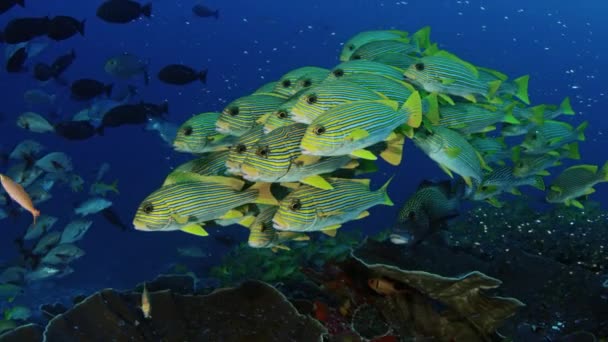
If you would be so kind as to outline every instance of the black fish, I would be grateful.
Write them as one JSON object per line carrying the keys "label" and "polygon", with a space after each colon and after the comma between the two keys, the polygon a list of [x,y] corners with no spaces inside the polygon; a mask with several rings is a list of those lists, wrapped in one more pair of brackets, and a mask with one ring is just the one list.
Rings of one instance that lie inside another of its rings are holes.
{"label": "black fish", "polygon": [[205,6],[201,4],[196,4],[192,9],[192,11],[196,16],[201,17],[213,17],[217,20],[219,17],[219,10],[214,11]]}
{"label": "black fish", "polygon": [[167,66],[160,70],[158,77],[161,81],[170,84],[179,85],[183,85],[191,83],[199,79],[203,84],[206,84],[207,71],[206,69],[198,72],[191,68],[187,66],[178,64],[173,64]]}
{"label": "black fish", "polygon": [[24,71],[23,65],[28,57],[26,47],[22,47],[16,51],[10,57],[7,61],[6,66],[6,71],[8,72],[15,73]]}
{"label": "black fish", "polygon": [[105,208],[101,213],[104,218],[111,224],[119,228],[123,231],[127,231],[128,230],[128,226],[126,226],[118,215],[110,208]]}
{"label": "black fish", "polygon": [[6,26],[3,33],[3,41],[9,44],[15,44],[28,41],[34,38],[45,35],[47,34],[50,21],[49,16],[45,17],[16,18],[10,21]]}
{"label": "black fish", "polygon": [[56,16],[50,21],[47,33],[48,37],[56,41],[65,40],[73,36],[78,33],[84,37],[84,30],[85,20],[80,21],[72,17],[66,16]]}
{"label": "black fish", "polygon": [[22,7],[25,7],[24,0],[0,0],[0,14],[2,14],[6,12],[11,9],[11,8],[17,4],[18,4]]}
{"label": "black fish", "polygon": [[55,60],[51,65],[55,73],[55,77],[59,76],[72,64],[76,57],[75,51],[73,50],[68,54],[60,56],[57,58]]}
{"label": "black fish", "polygon": [[104,114],[101,126],[97,129],[99,134],[103,135],[104,129],[107,127],[118,127],[124,125],[137,125],[146,123],[148,120],[147,114],[144,107],[138,104],[127,104],[114,107]]}
{"label": "black fish", "polygon": [[109,97],[111,94],[113,85],[111,84],[106,85],[96,80],[90,79],[80,79],[73,82],[71,86],[71,90],[72,96],[75,100],[89,100],[101,95],[105,93]]}
{"label": "black fish", "polygon": [[158,105],[151,103],[144,103],[143,101],[139,104],[145,112],[149,119],[150,118],[160,118],[164,117],[164,114],[168,114],[169,110],[169,106],[168,101],[164,101],[162,104]]}
{"label": "black fish", "polygon": [[96,135],[96,129],[90,122],[86,121],[63,121],[65,122],[60,122],[54,125],[55,133],[69,140],[85,140],[90,138]]}
{"label": "black fish", "polygon": [[49,65],[45,63],[40,62],[35,65],[34,70],[34,77],[35,79],[40,81],[45,82],[55,77],[55,72],[53,68]]}
{"label": "black fish", "polygon": [[152,6],[150,3],[143,6],[135,1],[129,0],[107,0],[98,7],[96,14],[100,19],[110,23],[128,23],[142,16],[151,17]]}

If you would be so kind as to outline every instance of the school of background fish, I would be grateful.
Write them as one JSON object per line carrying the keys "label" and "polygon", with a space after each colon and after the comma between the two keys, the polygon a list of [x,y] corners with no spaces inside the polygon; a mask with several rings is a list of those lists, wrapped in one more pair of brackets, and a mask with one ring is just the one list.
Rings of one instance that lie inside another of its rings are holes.
{"label": "school of background fish", "polygon": [[[344,223],[368,217],[368,209],[378,205],[394,205],[390,178],[372,188],[368,176],[378,171],[379,162],[395,166],[408,161],[407,144],[417,146],[453,180],[423,182],[402,207],[389,236],[394,244],[415,245],[442,229],[449,229],[449,221],[458,215],[461,201],[483,201],[500,208],[504,193],[521,194],[519,188],[529,186],[545,193],[546,202],[584,208],[584,199],[593,193],[596,184],[608,181],[608,165],[588,165],[583,163],[561,170],[552,184],[545,184],[544,178],[565,159],[580,160],[579,143],[585,140],[586,122],[577,127],[560,120],[561,115],[575,115],[569,99],[556,99],[556,104],[538,104],[528,98],[528,75],[506,75],[488,66],[479,66],[458,57],[458,51],[443,51],[431,40],[429,26],[412,34],[396,30],[361,32],[345,42],[338,65],[330,69],[308,65],[290,71],[274,82],[267,83],[251,94],[236,98],[220,112],[205,112],[205,108],[178,127],[166,119],[170,104],[136,102],[137,88],[129,85],[121,89],[94,79],[65,80],[62,75],[77,57],[77,51],[68,51],[51,61],[37,63],[30,74],[40,82],[54,82],[69,87],[72,99],[88,105],[70,120],[59,120],[36,113],[52,107],[56,96],[35,88],[23,94],[29,109],[18,116],[16,126],[36,134],[54,134],[67,140],[85,140],[104,133],[105,129],[128,125],[145,125],[180,152],[193,154],[196,159],[179,166],[137,207],[132,224],[138,231],[182,231],[200,236],[209,235],[205,227],[239,225],[249,230],[250,247],[289,250],[290,241],[309,241],[308,233],[321,232],[334,237]],[[3,298],[13,298],[21,293],[21,284],[74,273],[69,264],[86,253],[76,245],[93,223],[86,216],[98,214],[123,231],[129,228],[113,210],[111,197],[119,194],[117,182],[108,177],[109,164],[100,165],[98,174],[83,180],[69,156],[59,151],[49,151],[33,137],[16,145],[7,155],[2,173],[23,187],[36,207],[52,198],[52,191],[58,186],[68,186],[73,192],[88,191],[91,197],[73,208],[74,219],[63,223],[64,229],[52,230],[60,219],[44,211],[16,242],[27,264],[5,266],[0,276],[0,293]],[[6,72],[25,72],[23,64],[41,53],[46,43],[30,42],[33,38],[45,36],[57,42],[85,33],[85,22],[72,17],[58,16],[14,19],[4,29]],[[122,80],[141,78],[146,85],[152,81],[146,59],[127,53],[109,58],[103,68],[109,75]],[[152,6],[124,0],[108,0],[100,6],[96,15],[108,23],[125,23],[151,15]],[[158,81],[180,86],[198,82],[206,83],[207,70],[198,70],[182,64],[169,64],[156,73]],[[0,197],[0,219],[6,219],[24,212],[5,195]],[[199,16],[218,19],[220,13],[199,5],[192,10]],[[0,6],[5,11],[24,2],[9,0]],[[17,309],[7,317],[20,319]]]}

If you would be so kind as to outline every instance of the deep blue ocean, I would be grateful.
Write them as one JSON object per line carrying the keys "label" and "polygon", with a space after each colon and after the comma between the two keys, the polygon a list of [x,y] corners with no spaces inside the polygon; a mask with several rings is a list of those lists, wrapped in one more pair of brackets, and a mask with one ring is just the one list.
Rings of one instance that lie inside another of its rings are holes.
{"label": "deep blue ocean", "polygon": [[[85,33],[60,42],[51,41],[41,54],[26,62],[29,72],[0,75],[1,113],[0,146],[9,150],[24,139],[33,139],[45,145],[48,151],[61,151],[71,155],[75,171],[86,180],[85,191],[76,194],[63,185],[54,189],[52,199],[39,207],[42,212],[60,218],[55,229],[65,226],[73,217],[73,206],[87,198],[88,186],[103,162],[111,165],[105,181],[118,180],[120,195],[108,195],[115,210],[130,227],[139,202],[160,185],[172,168],[190,159],[189,155],[176,152],[155,133],[136,126],[107,129],[105,134],[85,141],[69,141],[55,135],[30,133],[16,126],[16,117],[28,109],[23,99],[24,92],[35,87],[57,96],[53,110],[59,118],[69,118],[90,103],[70,100],[69,88],[54,82],[38,83],[30,72],[37,61],[51,62],[56,56],[75,50],[77,58],[64,76],[69,81],[86,77],[109,83],[136,85],[140,94],[135,98],[156,103],[168,100],[170,111],[167,119],[179,125],[194,114],[221,110],[228,102],[250,93],[263,84],[279,78],[289,70],[307,65],[330,68],[339,63],[338,56],[344,42],[359,31],[382,29],[398,29],[413,32],[426,25],[431,26],[431,40],[472,63],[497,69],[511,76],[530,75],[529,95],[533,104],[548,103],[558,104],[568,95],[577,115],[560,118],[576,126],[587,119],[586,141],[580,145],[581,163],[603,165],[608,158],[608,87],[608,5],[601,0],[573,1],[478,1],[435,0],[381,1],[345,0],[323,1],[205,1],[206,6],[220,10],[219,19],[194,17],[191,10],[196,1],[152,1],[153,15],[124,25],[107,24],[96,17],[95,12],[101,1],[48,1],[26,0],[26,8],[16,7],[0,16],[0,28],[16,17],[67,15],[86,20]],[[173,264],[185,262],[200,271],[215,264],[230,249],[211,238],[201,238],[179,232],[150,233],[131,230],[124,233],[95,214],[93,226],[79,245],[87,254],[72,264],[76,272],[64,278],[37,282],[18,301],[31,304],[93,291],[105,287],[128,288],[169,268]],[[369,217],[346,224],[344,230],[365,227],[364,232],[375,233],[390,226],[400,206],[424,179],[445,179],[446,175],[409,141],[406,145],[403,163],[398,167],[382,166],[381,172],[372,176],[372,188],[380,187],[389,176],[396,175],[388,191],[396,206],[374,206]],[[151,81],[147,87],[139,77],[127,82],[114,79],[103,70],[107,58],[127,51],[149,61]],[[155,76],[164,65],[181,62],[196,69],[208,69],[207,85],[195,82],[182,87],[160,83]],[[24,212],[18,218],[1,220],[0,260],[8,261],[17,255],[14,241],[31,222],[31,216]],[[209,256],[195,261],[180,260],[176,248],[199,245]],[[608,208],[608,186],[600,184],[592,198]],[[246,229],[227,226],[222,233],[234,236],[237,241],[247,241]],[[543,192],[527,189],[533,206],[543,207]]]}

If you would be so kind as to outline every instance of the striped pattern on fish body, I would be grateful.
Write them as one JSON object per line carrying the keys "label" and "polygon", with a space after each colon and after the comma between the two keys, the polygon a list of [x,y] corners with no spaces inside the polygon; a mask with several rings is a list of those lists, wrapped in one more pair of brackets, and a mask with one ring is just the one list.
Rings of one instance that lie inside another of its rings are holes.
{"label": "striped pattern on fish body", "polygon": [[496,90],[496,95],[499,96],[506,96],[504,95],[514,96],[526,104],[530,104],[530,101],[528,97],[528,89],[529,75],[525,75],[517,78],[511,81],[508,81],[508,76],[495,70],[481,67],[477,67],[479,74],[479,79],[483,82],[488,84],[497,81],[501,84]]}
{"label": "striped pattern on fish body", "polygon": [[342,104],[356,101],[371,100],[381,100],[388,99],[383,95],[356,84],[340,80],[336,82],[329,82],[308,90],[300,96],[291,109],[291,117],[294,121],[308,124],[328,110]]}
{"label": "striped pattern on fish body", "polygon": [[417,190],[413,196],[407,200],[398,214],[398,223],[402,223],[413,220],[429,224],[450,215],[454,213],[458,207],[458,199],[448,197],[448,194],[437,186],[428,186]]}
{"label": "striped pattern on fish body", "polygon": [[264,209],[258,214],[253,222],[249,227],[250,232],[248,240],[248,245],[253,248],[273,248],[288,249],[284,246],[282,244],[289,241],[294,240],[300,241],[309,240],[309,237],[302,233],[278,231],[273,228],[272,220],[279,206],[271,206]]}
{"label": "striped pattern on fish body", "polygon": [[279,128],[261,138],[257,143],[254,149],[248,151],[244,162],[240,168],[244,178],[250,181],[271,182],[290,182],[303,181],[305,178],[331,172],[351,162],[351,158],[346,156],[326,158],[310,163],[301,162],[302,156],[300,148],[300,142],[308,126],[300,123]]}
{"label": "striped pattern on fish body", "polygon": [[584,131],[588,125],[587,121],[584,122],[575,129],[570,125],[564,122],[551,120],[547,120],[542,125],[538,126],[527,134],[521,145],[525,149],[525,153],[532,154],[542,154],[550,152],[569,143],[576,141],[585,141]]}
{"label": "striped pattern on fish body", "polygon": [[551,120],[556,118],[562,115],[575,115],[575,113],[571,106],[569,97],[566,97],[561,103],[559,107],[553,106],[546,106],[546,110],[544,113],[544,120]]}
{"label": "striped pattern on fish body", "polygon": [[254,188],[241,191],[244,181],[238,179],[226,177],[193,175],[184,173],[186,180],[163,186],[148,196],[139,206],[133,222],[137,230],[156,231],[164,231],[179,230],[193,223],[200,223],[220,218],[231,209],[250,203],[254,203],[261,194],[261,190]]}
{"label": "striped pattern on fish body", "polygon": [[320,85],[327,77],[330,71],[329,69],[319,69],[319,70],[307,72],[307,73],[299,78],[296,82],[294,95],[304,90]]}
{"label": "striped pattern on fish body", "polygon": [[433,127],[432,132],[428,130],[418,130],[413,139],[416,145],[421,149],[433,160],[439,164],[448,175],[452,176],[451,171],[456,173],[463,177],[469,186],[473,185],[471,179],[482,182],[482,168],[481,159],[478,153],[475,149],[464,137],[461,133],[444,127]]}
{"label": "striped pattern on fish body", "polygon": [[408,36],[408,32],[393,30],[378,30],[374,31],[367,31],[361,32],[350,38],[344,45],[340,55],[340,61],[344,62],[350,60],[355,52],[357,50],[364,45],[376,41],[396,40],[409,42]]}
{"label": "striped pattern on fish body", "polygon": [[546,169],[557,166],[561,165],[562,155],[558,155],[542,154],[544,155],[532,156],[524,156],[516,162],[514,164],[513,172],[514,176],[519,177],[525,177],[533,175],[541,174],[548,175]]}
{"label": "striped pattern on fish body", "polygon": [[607,161],[600,170],[597,165],[579,165],[568,168],[555,178],[551,186],[546,198],[549,203],[564,203],[567,205],[573,205],[582,208],[582,204],[576,200],[579,197],[591,194],[596,191],[593,188],[597,183],[608,182],[608,163]]}
{"label": "striped pattern on fish body", "polygon": [[410,84],[395,78],[380,75],[365,73],[359,73],[342,77],[339,81],[345,81],[357,84],[371,90],[373,90],[387,97],[388,99],[396,101],[400,104],[404,103],[410,95],[417,90]]}
{"label": "striped pattern on fish body", "polygon": [[376,41],[365,44],[359,48],[351,55],[350,60],[370,60],[374,61],[378,58],[388,54],[392,54],[400,56],[405,59],[418,53],[418,47],[413,44],[400,41],[395,41],[386,40],[382,41]]}
{"label": "striped pattern on fish body", "polygon": [[265,114],[274,111],[287,100],[277,95],[269,94],[257,94],[239,98],[231,103],[223,110],[216,123],[216,129],[219,133],[237,136],[241,136],[252,128],[260,117]]}
{"label": "striped pattern on fish body", "polygon": [[371,191],[369,187],[369,180],[357,179],[329,179],[333,189],[325,190],[305,185],[300,186],[280,201],[279,208],[273,219],[273,227],[278,230],[307,232],[327,229],[332,230],[337,228],[343,223],[366,216],[366,210],[377,205],[393,205],[386,191],[390,181],[376,191]]}
{"label": "striped pattern on fish body", "polygon": [[226,161],[230,152],[228,151],[221,151],[217,152],[213,152],[178,166],[174,171],[167,176],[167,179],[171,178],[171,175],[175,173],[184,173],[182,172],[195,173],[204,176],[222,176],[226,174],[227,170],[226,165]]}
{"label": "striped pattern on fish body", "polygon": [[373,59],[369,59],[369,60],[387,65],[404,70],[405,70],[415,63],[418,57],[412,57],[407,55],[403,55],[394,53],[389,54],[382,55]]}
{"label": "striped pattern on fish body", "polygon": [[329,110],[314,120],[307,129],[300,146],[303,154],[323,156],[336,156],[352,154],[356,151],[387,139],[395,129],[406,123],[412,127],[419,127],[422,116],[422,106],[419,94],[415,91],[400,109],[397,102],[388,100],[376,101],[360,101],[344,104]]}
{"label": "striped pattern on fish body", "polygon": [[497,108],[492,106],[463,103],[458,103],[453,106],[443,106],[440,110],[440,118],[437,125],[453,129],[465,134],[480,133],[490,131],[496,129],[493,125],[499,122],[507,122],[515,124],[520,123],[511,113],[507,113]]}
{"label": "striped pattern on fish body", "polygon": [[363,73],[364,74],[372,74],[390,77],[397,79],[402,79],[403,70],[377,62],[361,60],[355,60],[342,63],[333,68],[327,77],[325,82],[332,80],[338,80],[346,76]]}
{"label": "striped pattern on fish body", "polygon": [[241,171],[241,167],[247,156],[246,152],[251,149],[253,149],[258,140],[264,136],[263,125],[258,124],[237,139],[236,143],[230,147],[228,156],[226,162],[227,173],[235,175],[240,175]]}
{"label": "striped pattern on fish body", "polygon": [[507,123],[503,125],[501,130],[501,134],[506,137],[511,137],[520,136],[528,134],[532,130],[533,130],[537,127],[536,123],[526,120],[518,124],[509,124]]}
{"label": "striped pattern on fish body", "polygon": [[297,82],[300,78],[309,74],[313,74],[317,75],[321,73],[325,75],[326,78],[330,70],[322,68],[310,66],[305,67],[297,68],[283,75],[274,88],[273,93],[280,94],[289,98],[300,90],[297,86]]}
{"label": "striped pattern on fish body", "polygon": [[298,97],[293,97],[282,105],[275,111],[271,113],[265,115],[260,118],[258,123],[264,124],[264,134],[268,134],[277,128],[290,125],[294,123],[292,112],[292,109],[298,101]]}
{"label": "striped pattern on fish body", "polygon": [[210,112],[199,114],[189,119],[181,125],[177,132],[176,137],[172,145],[176,151],[194,153],[204,153],[227,148],[230,144],[234,142],[234,138],[229,136],[223,135],[216,131],[216,123],[221,113]]}
{"label": "striped pattern on fish body", "polygon": [[[512,166],[504,166],[498,167],[484,177],[481,186],[496,186],[502,189],[509,189],[520,186],[525,185],[536,185],[544,191],[544,182],[542,188],[535,176],[529,177],[515,177]],[[542,176],[541,178],[540,178],[542,183]]]}
{"label": "striped pattern on fish body", "polygon": [[504,164],[506,160],[510,159],[513,154],[512,150],[507,148],[507,146],[504,142],[504,137],[497,138],[483,137],[476,137],[469,140],[472,146],[479,152],[483,159],[487,164],[494,164],[492,163]]}
{"label": "striped pattern on fish body", "polygon": [[435,55],[423,57],[418,60],[405,71],[404,75],[408,80],[429,92],[460,96],[466,98],[472,102],[476,102],[475,95],[480,95],[488,98],[492,96],[492,84],[481,81],[478,77],[479,75],[477,69],[470,64],[461,60],[455,56],[442,51]]}

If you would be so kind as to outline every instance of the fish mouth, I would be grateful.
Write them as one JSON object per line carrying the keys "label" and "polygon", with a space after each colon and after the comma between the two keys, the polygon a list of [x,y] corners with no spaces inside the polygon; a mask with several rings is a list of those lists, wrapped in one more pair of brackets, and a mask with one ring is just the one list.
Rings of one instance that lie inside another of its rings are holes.
{"label": "fish mouth", "polygon": [[133,221],[133,225],[136,230],[143,231],[150,231],[150,229],[142,222],[136,219]]}
{"label": "fish mouth", "polygon": [[217,123],[216,121],[216,131],[223,134],[229,134],[230,132],[228,123],[218,121]]}

